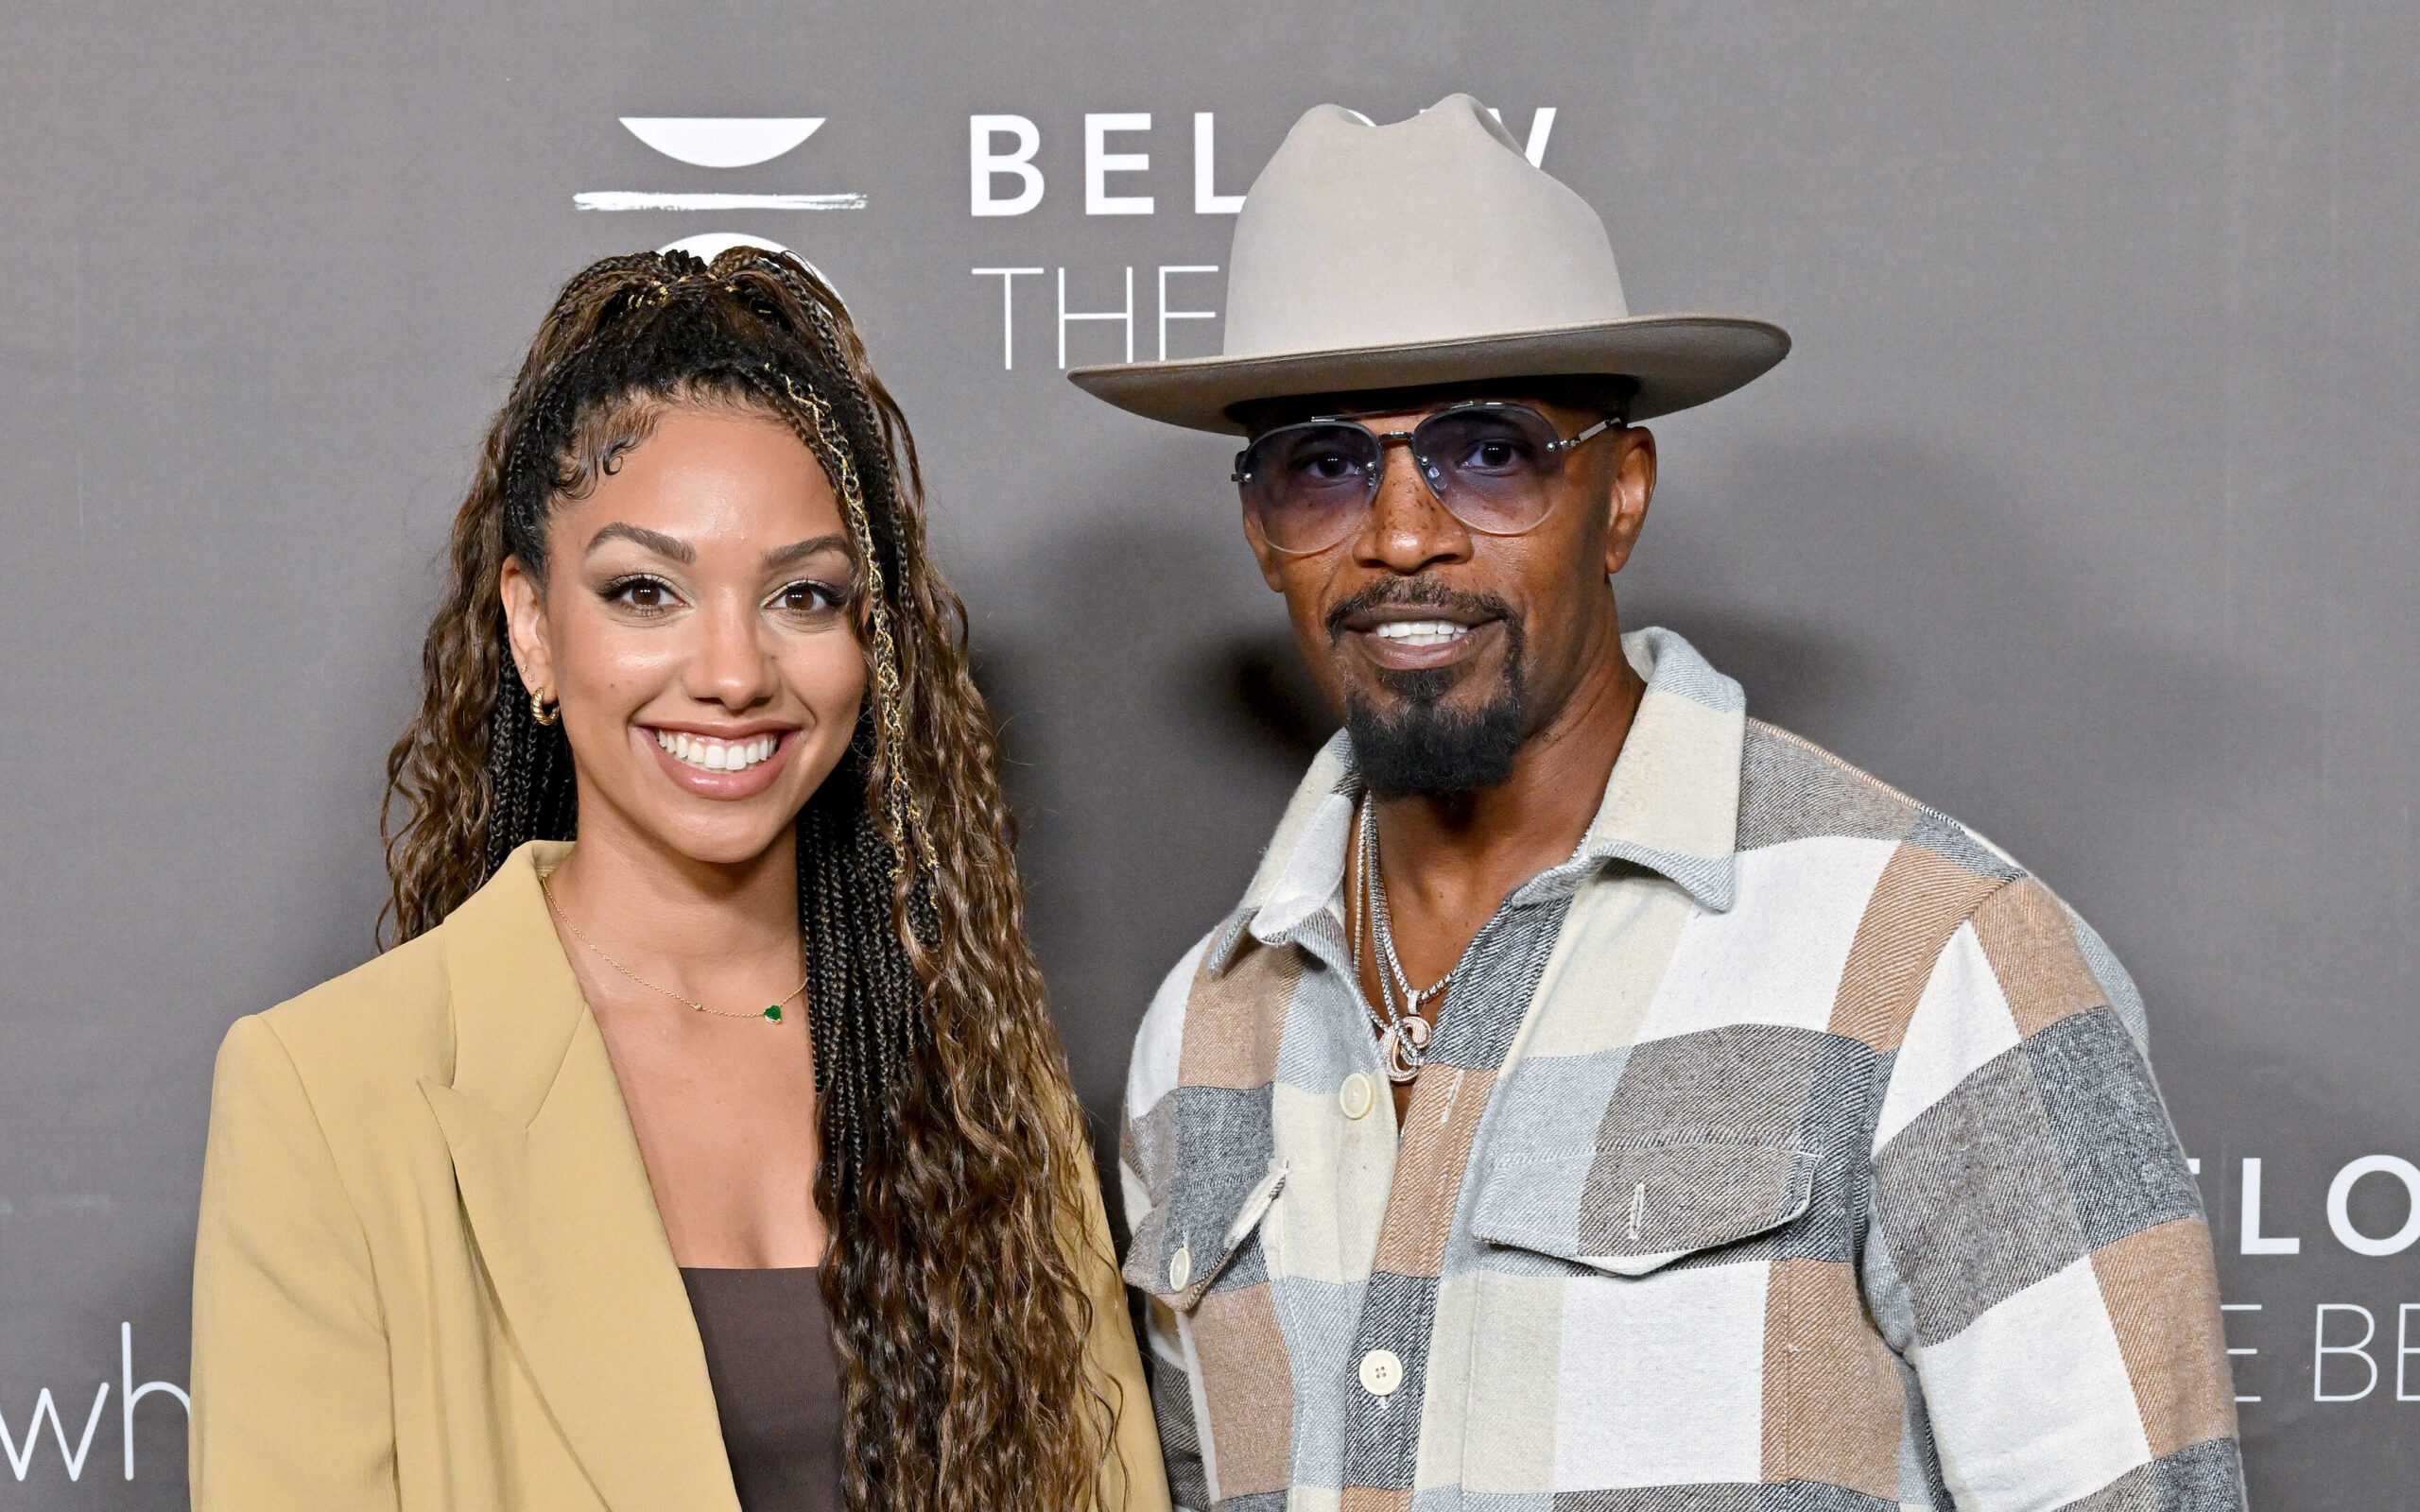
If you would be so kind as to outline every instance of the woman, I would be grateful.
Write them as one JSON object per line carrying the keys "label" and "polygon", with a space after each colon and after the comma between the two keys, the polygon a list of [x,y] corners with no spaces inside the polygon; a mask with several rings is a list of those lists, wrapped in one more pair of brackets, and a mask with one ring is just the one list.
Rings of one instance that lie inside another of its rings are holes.
{"label": "woman", "polygon": [[836,294],[796,260],[740,248],[706,266],[678,253],[608,259],[570,282],[536,336],[452,533],[452,583],[425,642],[422,711],[390,759],[389,859],[397,949],[231,1031],[218,1061],[196,1266],[192,1479],[197,1508],[980,1509],[1166,1506],[1166,1487],[1080,1120],[1027,946],[990,726],[965,669],[960,605],[927,559],[914,446]]}

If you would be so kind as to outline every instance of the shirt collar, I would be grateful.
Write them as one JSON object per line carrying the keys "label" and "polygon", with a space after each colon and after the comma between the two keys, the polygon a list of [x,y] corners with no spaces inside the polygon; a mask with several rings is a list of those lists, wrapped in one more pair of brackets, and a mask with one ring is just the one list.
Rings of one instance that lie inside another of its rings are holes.
{"label": "shirt collar", "polygon": [[[1619,860],[1649,868],[1677,884],[1708,912],[1726,912],[1732,907],[1746,698],[1739,683],[1715,670],[1677,632],[1651,627],[1623,637],[1623,651],[1648,683],[1598,811],[1582,841],[1571,870],[1592,872],[1605,862]],[[1354,804],[1361,786],[1348,733],[1340,730],[1316,757],[1283,816],[1247,893],[1212,947],[1213,970],[1224,970],[1246,933],[1264,942],[1275,942],[1328,908],[1342,885]]]}

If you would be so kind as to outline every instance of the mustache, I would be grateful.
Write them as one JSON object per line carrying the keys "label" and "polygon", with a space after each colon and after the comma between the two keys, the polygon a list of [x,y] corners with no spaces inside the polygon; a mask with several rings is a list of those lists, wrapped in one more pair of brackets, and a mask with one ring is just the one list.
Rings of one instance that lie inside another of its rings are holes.
{"label": "mustache", "polygon": [[1337,602],[1322,618],[1332,644],[1341,638],[1347,621],[1365,612],[1391,606],[1433,608],[1456,610],[1475,617],[1502,619],[1517,632],[1520,620],[1506,601],[1491,593],[1474,593],[1449,588],[1433,578],[1417,576],[1377,582]]}

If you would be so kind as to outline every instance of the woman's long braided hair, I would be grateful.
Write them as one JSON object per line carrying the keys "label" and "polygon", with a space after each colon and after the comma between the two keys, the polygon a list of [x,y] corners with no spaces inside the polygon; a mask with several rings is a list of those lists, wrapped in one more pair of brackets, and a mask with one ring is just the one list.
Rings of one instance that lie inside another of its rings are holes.
{"label": "woman's long braided hair", "polygon": [[797,817],[800,910],[812,976],[808,1003],[822,1147],[814,1194],[835,1234],[821,1280],[840,1359],[848,1504],[858,1512],[1088,1506],[1106,1465],[1114,1407],[1086,1378],[1087,1267],[1108,1262],[1083,1252],[1091,1163],[1080,1114],[1028,948],[991,721],[967,672],[962,605],[927,560],[921,477],[906,420],[874,375],[843,303],[819,276],[793,258],[740,247],[706,265],[679,252],[608,258],[571,279],[542,325],[507,403],[491,424],[478,474],[452,527],[450,584],[425,640],[419,716],[391,751],[383,824],[392,891],[387,920],[395,942],[430,931],[530,838],[572,838],[578,812],[570,752],[561,727],[538,724],[508,650],[498,581],[508,555],[544,580],[545,519],[555,501],[591,489],[652,412],[683,403],[742,404],[786,422],[821,461],[856,545],[870,694],[848,754]]}

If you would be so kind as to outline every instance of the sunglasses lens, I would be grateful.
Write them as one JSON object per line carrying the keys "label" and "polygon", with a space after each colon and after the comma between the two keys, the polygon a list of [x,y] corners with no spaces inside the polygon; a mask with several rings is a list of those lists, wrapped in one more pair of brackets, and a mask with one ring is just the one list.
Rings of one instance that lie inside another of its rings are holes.
{"label": "sunglasses lens", "polygon": [[1517,534],[1538,525],[1550,509],[1553,496],[1549,485],[1562,470],[1557,433],[1546,417],[1520,405],[1486,405],[1445,410],[1429,417],[1415,430],[1414,453],[1430,474],[1444,506],[1471,528],[1492,534]]}
{"label": "sunglasses lens", "polygon": [[1314,422],[1280,428],[1263,436],[1243,454],[1243,496],[1270,544],[1285,552],[1306,553],[1326,549],[1350,532],[1368,503],[1381,467],[1380,444],[1367,428],[1355,424]]}

